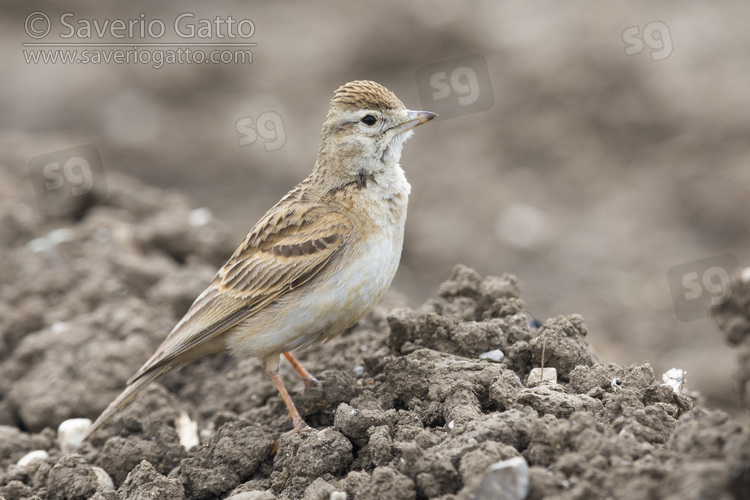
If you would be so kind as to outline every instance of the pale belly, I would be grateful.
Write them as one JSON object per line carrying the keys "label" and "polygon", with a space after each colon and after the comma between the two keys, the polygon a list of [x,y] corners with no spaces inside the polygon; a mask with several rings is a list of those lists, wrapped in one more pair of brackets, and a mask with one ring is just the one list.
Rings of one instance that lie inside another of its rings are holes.
{"label": "pale belly", "polygon": [[[387,233],[371,237],[366,245],[360,245],[360,253],[344,255],[344,259],[332,263],[306,287],[296,293],[292,293],[227,332],[226,343],[232,352],[263,357],[305,347],[339,334],[354,324],[372,308],[389,286],[398,268],[403,242],[403,224],[399,224]],[[347,265],[341,266],[342,260],[349,260]]]}

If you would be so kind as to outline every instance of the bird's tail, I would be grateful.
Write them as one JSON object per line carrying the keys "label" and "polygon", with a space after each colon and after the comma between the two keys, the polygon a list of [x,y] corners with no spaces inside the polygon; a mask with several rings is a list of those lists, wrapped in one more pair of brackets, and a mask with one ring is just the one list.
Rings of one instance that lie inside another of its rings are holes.
{"label": "bird's tail", "polygon": [[153,381],[160,376],[171,369],[168,367],[161,367],[161,369],[157,369],[143,373],[137,379],[130,381],[129,385],[122,392],[102,413],[88,430],[84,438],[86,440],[97,430],[117,413],[121,411],[130,404],[141,391]]}

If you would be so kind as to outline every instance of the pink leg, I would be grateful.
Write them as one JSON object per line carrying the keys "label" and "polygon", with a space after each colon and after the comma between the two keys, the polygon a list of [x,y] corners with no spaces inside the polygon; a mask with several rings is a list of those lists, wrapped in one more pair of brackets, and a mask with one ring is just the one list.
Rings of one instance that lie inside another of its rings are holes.
{"label": "pink leg", "polygon": [[285,386],[278,373],[278,357],[274,360],[264,360],[265,371],[280,394],[292,418],[294,426],[294,432],[298,433],[301,431],[309,428],[300,415],[293,402]]}
{"label": "pink leg", "polygon": [[305,388],[304,393],[308,392],[311,389],[319,384],[319,380],[307,371],[296,358],[291,352],[285,352],[284,355],[297,372],[303,381]]}

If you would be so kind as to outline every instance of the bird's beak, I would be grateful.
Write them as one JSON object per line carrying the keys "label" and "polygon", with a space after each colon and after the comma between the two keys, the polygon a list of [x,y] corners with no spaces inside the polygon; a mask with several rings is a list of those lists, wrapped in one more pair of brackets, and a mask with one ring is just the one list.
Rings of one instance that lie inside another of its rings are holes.
{"label": "bird's beak", "polygon": [[433,119],[438,116],[436,113],[425,111],[415,111],[407,110],[407,120],[398,127],[403,131],[409,130],[414,128]]}

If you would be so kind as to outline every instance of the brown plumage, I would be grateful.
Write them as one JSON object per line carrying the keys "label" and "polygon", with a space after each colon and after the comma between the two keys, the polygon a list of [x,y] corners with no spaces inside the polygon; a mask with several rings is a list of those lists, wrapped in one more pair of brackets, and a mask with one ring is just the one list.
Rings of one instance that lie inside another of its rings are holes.
{"label": "brown plumage", "polygon": [[329,116],[331,112],[336,113],[345,110],[359,110],[364,109],[377,110],[381,112],[386,112],[391,109],[405,108],[403,104],[392,92],[381,85],[371,81],[365,81],[361,80],[347,83],[336,90],[331,101]]}
{"label": "brown plumage", "polygon": [[278,375],[279,355],[284,354],[300,374],[307,388],[318,382],[288,352],[338,335],[366,314],[388,287],[398,266],[410,187],[398,163],[403,143],[411,134],[414,127],[435,117],[433,113],[408,111],[393,93],[375,82],[355,81],[340,87],[335,93],[323,127],[318,159],[312,173],[265,214],[152,356],[128,382],[126,388],[104,411],[90,429],[87,436],[131,402],[144,387],[163,374],[206,355],[227,350],[235,354],[258,356],[288,407],[297,431],[306,427]]}

